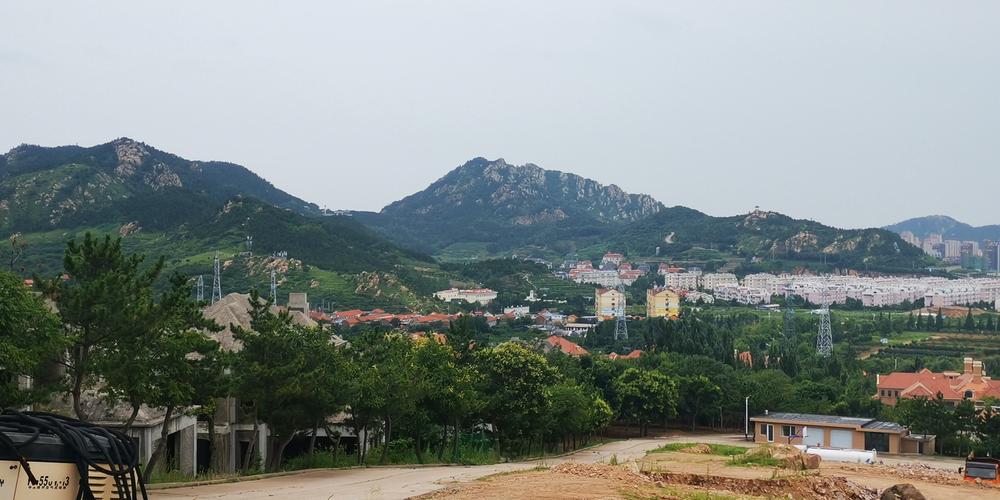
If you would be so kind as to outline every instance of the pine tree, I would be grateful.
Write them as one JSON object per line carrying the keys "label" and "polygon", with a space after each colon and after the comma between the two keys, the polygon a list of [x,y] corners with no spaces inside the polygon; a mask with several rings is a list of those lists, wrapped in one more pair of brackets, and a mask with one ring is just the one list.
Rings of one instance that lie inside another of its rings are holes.
{"label": "pine tree", "polygon": [[967,331],[971,331],[975,330],[975,324],[972,313],[972,309],[970,306],[968,310],[963,327],[963,329]]}

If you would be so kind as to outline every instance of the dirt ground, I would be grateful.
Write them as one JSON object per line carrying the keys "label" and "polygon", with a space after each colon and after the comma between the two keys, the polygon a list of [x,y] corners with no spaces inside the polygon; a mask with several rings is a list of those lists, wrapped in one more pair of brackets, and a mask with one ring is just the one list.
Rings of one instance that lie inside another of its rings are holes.
{"label": "dirt ground", "polygon": [[709,499],[713,500],[736,499],[788,498],[798,500],[876,500],[877,491],[840,478],[800,477],[774,480],[768,479],[742,479],[692,474],[676,474],[664,473],[640,474],[635,464],[616,466],[597,464],[560,464],[550,469],[491,476],[472,483],[457,485],[416,498],[422,500],[439,499],[464,500],[524,498],[555,499]]}
{"label": "dirt ground", "polygon": [[652,454],[636,462],[620,465],[563,463],[549,469],[499,474],[468,483],[457,484],[417,498],[426,499],[471,500],[519,498],[565,499],[707,498],[711,499],[790,498],[798,500],[874,500],[882,490],[900,483],[912,483],[929,499],[1000,499],[1000,489],[966,483],[956,473],[925,467],[870,466],[855,464],[823,463],[819,471],[794,472],[767,467],[743,467],[726,465],[726,457],[692,453],[669,452]]}
{"label": "dirt ground", "polygon": [[[876,466],[831,462],[823,462],[818,470],[805,473],[827,478],[840,477],[880,491],[899,483],[910,483],[917,487],[927,498],[1000,499],[1000,489],[968,483],[962,480],[956,469],[948,470],[929,468],[925,469],[909,466],[887,465]],[[765,479],[801,476],[804,474],[766,467],[743,467],[727,465],[727,458],[713,455],[703,455],[674,452],[649,454],[639,465],[644,471],[707,475],[746,479]]]}

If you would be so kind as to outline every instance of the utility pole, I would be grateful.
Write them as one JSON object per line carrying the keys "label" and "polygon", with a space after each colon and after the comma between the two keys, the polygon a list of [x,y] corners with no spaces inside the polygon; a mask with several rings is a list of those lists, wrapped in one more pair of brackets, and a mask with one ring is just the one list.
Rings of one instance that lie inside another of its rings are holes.
{"label": "utility pole", "polygon": [[745,399],[745,422],[744,420],[745,425],[744,440],[749,440],[749,421],[748,402],[751,396],[746,396]]}
{"label": "utility pole", "polygon": [[211,302],[213,304],[221,300],[222,296],[221,285],[221,267],[218,252],[215,252],[214,263],[212,299]]}
{"label": "utility pole", "polygon": [[832,354],[833,348],[832,332],[831,327],[829,305],[830,305],[829,294],[829,283],[824,283],[823,298],[824,303],[820,313],[819,329],[817,339],[817,352],[818,356],[826,358]]}
{"label": "utility pole", "polygon": [[626,302],[624,286],[619,283],[617,290],[621,296],[620,302],[615,311],[616,317],[616,322],[614,338],[616,340],[628,340],[627,322],[626,315]]}
{"label": "utility pole", "polygon": [[272,268],[270,272],[270,297],[273,304],[276,304],[277,300],[276,290],[277,286],[276,275],[276,271]]}

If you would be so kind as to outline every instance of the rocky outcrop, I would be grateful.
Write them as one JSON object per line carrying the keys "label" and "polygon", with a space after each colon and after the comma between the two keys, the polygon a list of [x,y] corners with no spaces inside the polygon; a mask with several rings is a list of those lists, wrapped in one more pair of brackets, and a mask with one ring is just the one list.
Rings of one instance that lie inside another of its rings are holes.
{"label": "rocky outcrop", "polygon": [[908,483],[901,483],[893,486],[883,491],[878,500],[925,500],[925,496],[913,485]]}
{"label": "rocky outcrop", "polygon": [[127,138],[122,138],[113,142],[118,161],[115,171],[119,176],[126,177],[134,175],[138,167],[142,165],[149,153],[145,146],[137,142]]}

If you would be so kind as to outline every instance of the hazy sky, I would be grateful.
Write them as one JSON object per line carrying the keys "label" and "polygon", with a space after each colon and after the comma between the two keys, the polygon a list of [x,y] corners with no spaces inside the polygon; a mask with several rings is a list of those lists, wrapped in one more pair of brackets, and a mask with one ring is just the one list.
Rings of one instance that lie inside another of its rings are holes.
{"label": "hazy sky", "polygon": [[0,4],[0,150],[22,143],[95,145],[125,135],[191,159],[231,161],[245,165],[290,193],[330,208],[373,209],[418,190],[472,157],[481,156],[572,172],[716,215],[744,213],[756,206],[846,227],[882,225],[921,214],[944,213],[974,224],[1000,223],[995,201],[1000,188],[1000,2],[844,1],[625,2],[555,1],[310,2],[274,1],[51,2],[10,0]]}

